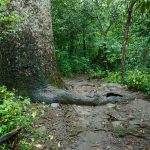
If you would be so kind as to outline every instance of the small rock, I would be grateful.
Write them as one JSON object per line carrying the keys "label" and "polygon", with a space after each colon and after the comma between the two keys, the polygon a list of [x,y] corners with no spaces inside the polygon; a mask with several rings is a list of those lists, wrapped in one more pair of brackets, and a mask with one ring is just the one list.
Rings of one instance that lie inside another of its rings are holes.
{"label": "small rock", "polygon": [[124,149],[127,150],[133,150],[133,146],[131,145],[126,145],[128,146]]}
{"label": "small rock", "polygon": [[56,108],[60,107],[59,103],[53,103],[52,102],[51,107]]}
{"label": "small rock", "polygon": [[110,150],[112,147],[111,146],[107,146],[106,149],[106,150]]}
{"label": "small rock", "polygon": [[136,118],[135,117],[131,115],[129,115],[128,118],[128,120],[132,120]]}
{"label": "small rock", "polygon": [[36,130],[41,134],[45,134],[47,130],[46,126],[42,126]]}
{"label": "small rock", "polygon": [[136,120],[131,120],[130,122],[129,120],[129,125],[131,125],[131,126],[136,128],[140,127],[140,123],[141,125],[140,121]]}
{"label": "small rock", "polygon": [[117,106],[114,104],[108,103],[106,106],[109,108],[115,108]]}
{"label": "small rock", "polygon": [[42,148],[42,145],[40,144],[36,144],[35,147],[38,148]]}
{"label": "small rock", "polygon": [[150,128],[150,120],[146,120],[140,123],[142,124],[140,126],[143,128]]}
{"label": "small rock", "polygon": [[122,121],[114,121],[113,120],[112,125],[114,128],[116,127],[120,127],[118,126],[122,127]]}

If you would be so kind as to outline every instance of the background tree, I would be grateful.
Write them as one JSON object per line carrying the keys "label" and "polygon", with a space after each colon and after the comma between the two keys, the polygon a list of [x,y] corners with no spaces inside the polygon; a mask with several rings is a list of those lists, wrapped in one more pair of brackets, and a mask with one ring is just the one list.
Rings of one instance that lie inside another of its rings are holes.
{"label": "background tree", "polygon": [[121,65],[122,69],[122,82],[125,82],[125,67],[126,53],[126,47],[128,39],[130,26],[131,23],[133,10],[135,5],[138,0],[133,0],[135,1],[132,1],[128,3],[127,4],[127,18],[125,26],[125,33],[123,42],[122,47],[122,51],[121,64],[122,66]]}
{"label": "background tree", "polygon": [[[148,59],[150,55],[149,46],[149,37],[150,37],[148,24],[149,26],[149,1],[142,0],[136,1],[132,12],[132,21],[130,23],[130,31],[128,35],[128,41],[125,45],[126,49],[125,55],[122,55],[123,44],[125,32],[125,22],[127,22],[127,4],[132,5],[131,4],[135,3],[135,0],[126,1],[122,0],[118,1],[107,0],[101,1],[100,0],[94,1],[90,0],[82,1],[78,0],[72,1],[62,0],[58,2],[57,0],[52,0],[53,7],[52,12],[54,28],[54,35],[56,50],[56,54],[59,68],[61,72],[64,76],[70,76],[76,73],[88,73],[92,76],[96,76],[100,78],[105,77],[109,80],[112,78],[117,78],[117,82],[121,82],[121,75],[124,76],[120,71],[125,72],[122,66],[126,66],[126,82],[129,86],[133,83],[133,87],[139,88],[139,86],[144,89],[146,81],[142,81],[142,76],[137,74],[137,72],[140,72],[147,78],[149,71],[148,67],[150,63]],[[145,61],[142,61],[144,56]],[[122,57],[122,64],[121,61],[121,55]],[[58,12],[62,12],[59,15]],[[64,7],[69,9],[64,9]],[[139,85],[137,84],[142,83]]]}

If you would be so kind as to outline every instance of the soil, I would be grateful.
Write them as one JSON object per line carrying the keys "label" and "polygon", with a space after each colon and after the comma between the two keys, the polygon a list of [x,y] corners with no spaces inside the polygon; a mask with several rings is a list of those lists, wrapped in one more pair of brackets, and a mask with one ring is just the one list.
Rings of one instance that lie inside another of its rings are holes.
{"label": "soil", "polygon": [[[70,90],[91,96],[97,93],[107,93],[107,97],[114,100],[123,95],[128,93],[132,99],[124,99],[121,101],[114,103],[107,103],[103,105],[99,106],[90,106],[68,105],[56,104],[46,105],[44,110],[45,114],[39,113],[34,121],[34,130],[38,133],[32,138],[33,149],[38,150],[150,150],[150,101],[140,92],[136,91],[128,91],[126,86],[121,85],[114,83],[104,83],[103,81],[95,79],[90,79],[84,76],[79,76],[74,79],[66,79],[65,81],[68,86]],[[35,108],[39,104],[33,104]],[[119,93],[116,95],[113,93]],[[34,137],[35,141],[33,141]]]}

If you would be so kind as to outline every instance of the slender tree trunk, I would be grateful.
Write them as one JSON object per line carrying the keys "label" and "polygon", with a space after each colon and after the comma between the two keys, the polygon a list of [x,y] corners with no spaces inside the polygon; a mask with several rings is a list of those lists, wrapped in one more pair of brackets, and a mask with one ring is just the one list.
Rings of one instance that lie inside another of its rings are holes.
{"label": "slender tree trunk", "polygon": [[84,25],[83,25],[82,38],[83,50],[84,57],[86,57],[86,38],[85,40],[86,36]]}
{"label": "slender tree trunk", "polygon": [[81,57],[83,55],[85,58],[87,56],[86,47],[86,29],[87,25],[86,16],[86,5],[88,4],[87,1],[83,1],[82,10],[83,15],[82,13],[83,17],[82,15],[83,19],[82,17],[82,52]]}
{"label": "slender tree trunk", "polygon": [[74,45],[74,34],[75,33],[71,32],[69,34],[69,53],[71,57],[74,53],[74,48],[75,50]]}
{"label": "slender tree trunk", "polygon": [[126,56],[126,48],[129,35],[129,30],[131,22],[133,9],[134,6],[137,1],[138,0],[134,0],[136,1],[132,2],[128,8],[127,20],[125,26],[125,33],[123,42],[121,52],[122,53],[121,60],[121,72],[122,74],[121,73],[122,77],[122,82],[125,82],[125,70]]}
{"label": "slender tree trunk", "polygon": [[142,59],[142,63],[144,66],[147,62],[147,59],[149,55],[149,47],[148,46],[143,49],[142,57],[141,61]]}

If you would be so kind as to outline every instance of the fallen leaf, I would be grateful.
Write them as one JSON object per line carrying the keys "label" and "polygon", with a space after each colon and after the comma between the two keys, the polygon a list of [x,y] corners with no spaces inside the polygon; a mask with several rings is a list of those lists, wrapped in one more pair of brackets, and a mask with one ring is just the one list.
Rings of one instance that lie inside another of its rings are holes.
{"label": "fallen leaf", "polygon": [[139,121],[144,122],[144,119],[143,118]]}
{"label": "fallen leaf", "polygon": [[140,133],[144,133],[143,134],[146,132],[142,129],[141,128]]}
{"label": "fallen leaf", "polygon": [[49,140],[53,140],[54,138],[54,136],[52,135],[47,136],[51,139]]}
{"label": "fallen leaf", "polygon": [[128,144],[125,150],[133,150],[133,146],[129,145]]}
{"label": "fallen leaf", "polygon": [[62,147],[61,146],[61,143],[59,141],[58,143],[58,148]]}
{"label": "fallen leaf", "polygon": [[42,145],[40,144],[36,144],[35,147],[38,148],[42,148]]}

